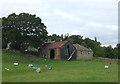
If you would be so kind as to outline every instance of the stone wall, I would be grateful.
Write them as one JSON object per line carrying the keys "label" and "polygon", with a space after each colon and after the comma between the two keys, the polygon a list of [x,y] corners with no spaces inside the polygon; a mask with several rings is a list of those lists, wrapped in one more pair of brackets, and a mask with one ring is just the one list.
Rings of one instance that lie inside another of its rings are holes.
{"label": "stone wall", "polygon": [[77,60],[92,60],[93,56],[93,52],[89,51],[83,51],[77,50]]}
{"label": "stone wall", "polygon": [[113,63],[118,63],[118,59],[113,59],[100,57],[93,57],[93,60],[102,61]]}

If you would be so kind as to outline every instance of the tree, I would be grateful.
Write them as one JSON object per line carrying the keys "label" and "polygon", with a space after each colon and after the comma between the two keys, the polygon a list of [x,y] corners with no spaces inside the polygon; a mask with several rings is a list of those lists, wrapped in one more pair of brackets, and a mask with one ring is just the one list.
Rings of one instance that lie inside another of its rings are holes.
{"label": "tree", "polygon": [[110,58],[114,58],[114,54],[113,49],[111,45],[109,45],[109,46],[105,48],[105,57]]}
{"label": "tree", "polygon": [[119,44],[118,42],[117,47],[118,59],[120,59],[120,42]]}
{"label": "tree", "polygon": [[94,54],[93,53],[94,57],[104,57],[105,51],[104,53],[104,48],[103,48],[100,46],[95,45],[93,50]]}
{"label": "tree", "polygon": [[97,42],[97,37],[95,37],[95,42]]}
{"label": "tree", "polygon": [[68,32],[67,35],[66,33],[63,37],[63,41],[68,40],[69,36]]}
{"label": "tree", "polygon": [[63,35],[62,33],[60,37],[63,39],[64,38]]}
{"label": "tree", "polygon": [[67,40],[74,44],[81,44],[83,41],[82,37],[83,39],[83,36],[77,35],[72,35],[68,37]]}
{"label": "tree", "polygon": [[42,22],[41,18],[37,17],[35,16],[37,15],[32,15],[28,13],[21,13],[18,15],[17,15],[14,13],[11,14],[7,17],[3,17],[2,20],[2,28],[3,42],[7,41],[6,42],[8,43],[11,42],[11,45],[13,49],[24,49],[29,46],[32,46],[36,48],[41,47],[42,44],[46,41],[47,33],[48,33],[46,29],[46,26]]}
{"label": "tree", "polygon": [[113,58],[117,58],[120,59],[120,51],[119,53],[120,49],[120,44],[119,42],[113,50],[114,54],[115,57]]}
{"label": "tree", "polygon": [[113,50],[114,55],[113,59],[114,58],[118,59],[119,57],[118,51],[118,47],[116,46]]}
{"label": "tree", "polygon": [[[84,45],[88,45],[85,47],[90,48],[92,49],[94,53],[93,54],[94,57],[103,57],[104,55],[104,49],[102,49],[101,45],[100,47],[101,43],[96,41],[97,40],[92,40],[89,38],[85,38],[84,41]],[[83,43],[82,42],[82,44],[83,44]]]}
{"label": "tree", "polygon": [[58,42],[62,39],[61,38],[60,36],[56,34],[51,34],[53,35],[48,36],[48,40],[49,39],[52,41]]}

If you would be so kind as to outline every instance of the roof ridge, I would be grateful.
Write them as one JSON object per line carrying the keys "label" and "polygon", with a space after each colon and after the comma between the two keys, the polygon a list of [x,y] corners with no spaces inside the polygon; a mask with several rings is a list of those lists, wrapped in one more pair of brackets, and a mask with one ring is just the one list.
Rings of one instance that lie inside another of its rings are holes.
{"label": "roof ridge", "polygon": [[56,48],[61,47],[67,43],[69,41],[59,41],[61,42],[57,42],[51,43],[49,44],[51,48]]}
{"label": "roof ridge", "polygon": [[75,49],[82,50],[90,50],[90,51],[92,50],[88,48],[79,44],[72,44],[77,48]]}

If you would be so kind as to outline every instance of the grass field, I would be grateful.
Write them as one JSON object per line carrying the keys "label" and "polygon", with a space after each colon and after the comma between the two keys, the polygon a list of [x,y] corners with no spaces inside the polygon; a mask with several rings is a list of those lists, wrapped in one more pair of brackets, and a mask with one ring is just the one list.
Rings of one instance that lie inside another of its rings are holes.
{"label": "grass field", "polygon": [[[30,55],[25,55],[11,52],[3,51],[2,55],[3,61],[3,69],[2,76],[3,82],[117,82],[118,80],[118,65],[114,63],[112,63],[110,68],[108,69],[104,69],[104,65],[108,65],[110,64],[106,62],[96,61],[95,60],[89,61],[63,61],[51,60],[47,59],[45,62],[44,58],[41,58]],[[36,65],[41,68],[41,72],[40,73],[34,72],[36,71],[29,67],[28,68],[28,64],[32,64]],[[52,66],[53,68],[52,70],[48,70],[48,68],[44,66],[46,65],[48,66]],[[19,66],[14,66],[13,64],[14,62],[18,62],[19,64]],[[5,68],[9,68],[10,69],[9,71],[5,70]]]}

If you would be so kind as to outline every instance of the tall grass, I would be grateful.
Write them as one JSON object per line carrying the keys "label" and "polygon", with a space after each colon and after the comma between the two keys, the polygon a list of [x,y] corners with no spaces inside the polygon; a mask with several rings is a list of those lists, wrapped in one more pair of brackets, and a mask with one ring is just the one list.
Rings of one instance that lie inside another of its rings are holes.
{"label": "tall grass", "polygon": [[[111,65],[107,62],[95,61],[96,60],[88,61],[67,61],[53,60],[47,59],[46,62],[44,58],[42,58],[30,55],[26,55],[9,52],[4,51],[3,54],[3,82],[117,82],[118,80],[118,65],[114,63],[112,63],[110,68],[108,69],[104,69],[105,64],[106,65]],[[41,72],[40,73],[34,72],[36,71],[29,67],[28,68],[28,64],[31,64],[36,65],[41,68]],[[50,70],[44,65],[50,66],[54,67],[52,68],[54,69]],[[18,62],[19,64],[19,66],[14,66],[13,64],[14,62]],[[5,70],[5,68],[9,68],[11,70],[9,71]]]}

